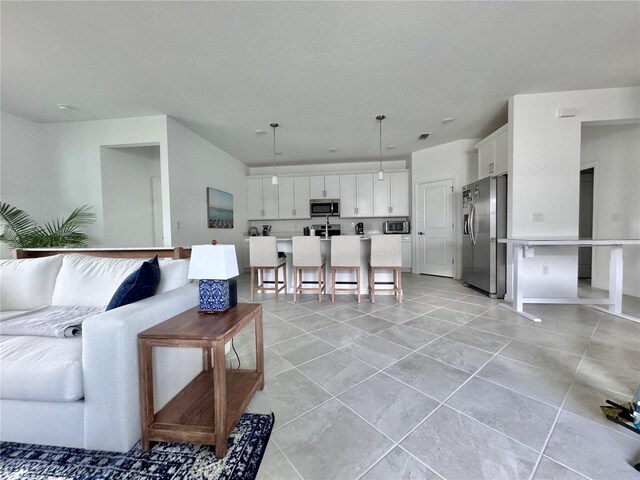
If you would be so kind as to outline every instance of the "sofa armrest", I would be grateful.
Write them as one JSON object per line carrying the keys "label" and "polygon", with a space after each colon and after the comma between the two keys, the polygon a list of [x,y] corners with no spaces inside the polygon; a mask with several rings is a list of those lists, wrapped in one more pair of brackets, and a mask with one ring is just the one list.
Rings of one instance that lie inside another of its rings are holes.
{"label": "sofa armrest", "polygon": [[[138,333],[197,305],[198,301],[198,288],[196,284],[190,284],[141,301],[105,312],[88,319],[83,324],[83,372],[85,412],[85,448],[90,449],[127,452],[141,436],[140,421],[137,340]],[[154,389],[156,409],[160,408],[202,370],[202,355],[199,349],[155,348],[154,353]]]}

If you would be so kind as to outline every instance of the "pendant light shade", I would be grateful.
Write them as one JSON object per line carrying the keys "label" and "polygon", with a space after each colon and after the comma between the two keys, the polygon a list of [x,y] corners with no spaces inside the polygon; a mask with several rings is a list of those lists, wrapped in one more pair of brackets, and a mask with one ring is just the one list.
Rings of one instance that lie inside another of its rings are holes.
{"label": "pendant light shade", "polygon": [[273,166],[272,185],[278,185],[279,183],[278,177],[276,171],[276,128],[280,125],[277,123],[271,123],[270,125],[273,129]]}
{"label": "pendant light shade", "polygon": [[382,122],[386,117],[383,115],[377,115],[376,119],[379,123],[379,169],[377,174],[377,178],[380,182],[384,180],[384,172],[382,166],[382,146],[381,148],[382,142]]}

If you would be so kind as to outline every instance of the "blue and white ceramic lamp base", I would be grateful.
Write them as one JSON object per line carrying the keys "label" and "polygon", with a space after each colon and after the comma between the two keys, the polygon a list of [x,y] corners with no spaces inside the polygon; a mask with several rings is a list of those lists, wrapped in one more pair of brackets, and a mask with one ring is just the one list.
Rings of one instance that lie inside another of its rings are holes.
{"label": "blue and white ceramic lamp base", "polygon": [[224,312],[237,304],[237,283],[235,279],[223,280],[216,280],[200,279],[199,284],[200,313],[219,313]]}

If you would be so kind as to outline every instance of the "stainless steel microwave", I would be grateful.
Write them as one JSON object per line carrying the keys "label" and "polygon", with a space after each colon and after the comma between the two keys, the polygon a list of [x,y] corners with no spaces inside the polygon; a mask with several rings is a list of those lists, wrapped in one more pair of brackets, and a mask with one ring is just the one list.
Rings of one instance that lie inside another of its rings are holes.
{"label": "stainless steel microwave", "polygon": [[311,217],[340,216],[339,203],[339,199],[318,199],[316,200],[310,200],[310,213]]}
{"label": "stainless steel microwave", "polygon": [[383,221],[383,230],[385,234],[410,234],[410,222],[407,220],[403,221]]}

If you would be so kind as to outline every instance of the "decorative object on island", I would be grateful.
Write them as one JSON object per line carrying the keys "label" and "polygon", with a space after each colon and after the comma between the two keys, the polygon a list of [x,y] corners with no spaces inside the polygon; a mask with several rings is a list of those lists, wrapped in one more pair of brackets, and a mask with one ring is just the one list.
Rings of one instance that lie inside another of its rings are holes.
{"label": "decorative object on island", "polygon": [[92,206],[84,205],[75,209],[67,218],[62,220],[56,219],[41,226],[24,211],[4,202],[0,202],[0,222],[4,225],[4,230],[0,237],[0,242],[4,242],[11,248],[81,247],[88,247],[88,236],[80,231],[80,229],[95,222],[96,216]]}
{"label": "decorative object on island", "polygon": [[273,166],[272,185],[278,185],[279,182],[278,179],[276,171],[276,128],[280,125],[277,123],[271,123],[270,125],[273,129]]}
{"label": "decorative object on island", "polygon": [[207,204],[208,228],[219,228],[230,229],[234,227],[233,195],[229,193],[212,188],[207,188]]}
{"label": "decorative object on island", "polygon": [[382,130],[381,126],[382,124],[382,120],[386,119],[385,115],[379,115],[375,118],[377,119],[379,123],[379,170],[377,174],[377,178],[380,182],[384,180],[384,172],[382,168],[382,155],[381,151],[382,137]]}
{"label": "decorative object on island", "polygon": [[237,304],[237,284],[235,278],[239,274],[236,254],[235,245],[194,245],[192,249],[188,275],[189,279],[199,279],[200,313],[219,313],[224,312]]}

